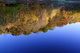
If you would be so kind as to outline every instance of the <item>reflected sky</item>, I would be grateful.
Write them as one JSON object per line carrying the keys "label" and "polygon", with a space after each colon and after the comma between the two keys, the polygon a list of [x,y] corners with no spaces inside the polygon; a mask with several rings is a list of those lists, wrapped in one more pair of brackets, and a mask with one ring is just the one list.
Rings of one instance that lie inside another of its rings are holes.
{"label": "reflected sky", "polygon": [[46,33],[41,32],[40,34],[35,34],[33,33],[28,36],[20,35],[22,36],[13,36],[9,34],[2,34],[0,37],[0,53],[4,53],[2,52],[7,53],[50,53],[48,52],[53,53],[63,53],[61,52],[66,53],[79,53],[80,51],[80,34],[78,33],[80,33],[79,29],[80,25],[80,23],[77,23],[73,24],[69,24],[63,27],[56,27],[54,31],[49,31]]}

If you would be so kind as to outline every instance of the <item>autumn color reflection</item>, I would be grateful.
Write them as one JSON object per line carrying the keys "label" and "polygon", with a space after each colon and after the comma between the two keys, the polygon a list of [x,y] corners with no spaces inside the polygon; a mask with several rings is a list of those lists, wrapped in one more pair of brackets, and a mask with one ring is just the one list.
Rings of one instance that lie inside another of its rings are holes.
{"label": "autumn color reflection", "polygon": [[59,5],[56,9],[54,5],[56,4],[52,3],[45,3],[41,4],[37,3],[25,4],[19,4],[12,6],[8,5],[8,6],[2,3],[0,3],[0,7],[1,5],[0,10],[0,34],[4,33],[9,34],[13,34],[11,35],[18,36],[22,34],[27,35],[28,35],[32,33],[44,32],[44,33],[48,31],[48,30],[52,30],[55,29],[56,26],[61,27],[70,23],[72,23],[79,22],[80,20],[80,15],[79,17],[80,13],[78,9],[78,11],[76,11],[77,9],[74,10],[73,8],[75,7],[71,6],[69,6],[73,9],[69,10],[68,11],[68,7],[65,7],[66,5],[62,7],[60,6]]}

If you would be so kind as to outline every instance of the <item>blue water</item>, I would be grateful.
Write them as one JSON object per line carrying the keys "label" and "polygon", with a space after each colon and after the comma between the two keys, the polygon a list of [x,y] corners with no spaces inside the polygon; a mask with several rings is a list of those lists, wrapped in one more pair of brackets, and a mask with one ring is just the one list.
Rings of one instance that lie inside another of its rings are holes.
{"label": "blue water", "polygon": [[80,53],[80,23],[72,23],[74,24],[69,24],[62,27],[54,27],[56,28],[52,31],[49,31],[45,33],[41,32],[36,34],[33,33],[27,36],[23,35],[23,34],[19,36],[13,36],[10,34],[4,34],[0,35],[0,53]]}

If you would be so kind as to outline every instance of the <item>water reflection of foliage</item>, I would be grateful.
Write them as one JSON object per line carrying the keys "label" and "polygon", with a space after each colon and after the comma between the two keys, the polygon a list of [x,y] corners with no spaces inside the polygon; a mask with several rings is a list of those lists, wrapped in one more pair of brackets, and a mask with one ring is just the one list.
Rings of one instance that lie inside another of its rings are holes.
{"label": "water reflection of foliage", "polygon": [[79,14],[80,14],[79,12],[73,13],[73,11],[67,11],[64,9],[59,9],[61,8],[57,9],[53,9],[52,7],[54,7],[49,5],[49,7],[45,4],[41,4],[41,5],[37,3],[32,3],[34,4],[25,5],[27,4],[20,4],[16,6],[12,7],[13,6],[4,6],[3,4],[3,7],[0,7],[1,11],[0,9],[0,29],[1,27],[0,31],[1,35],[3,33],[13,34],[12,35],[18,36],[22,34],[27,35],[31,34],[33,31],[33,33],[37,33],[43,31],[44,33],[48,31],[49,30],[53,30],[53,26],[55,28],[57,26],[61,27],[67,24],[75,21],[76,22],[78,18],[78,22],[80,17],[75,19],[76,18],[72,18],[74,17]]}

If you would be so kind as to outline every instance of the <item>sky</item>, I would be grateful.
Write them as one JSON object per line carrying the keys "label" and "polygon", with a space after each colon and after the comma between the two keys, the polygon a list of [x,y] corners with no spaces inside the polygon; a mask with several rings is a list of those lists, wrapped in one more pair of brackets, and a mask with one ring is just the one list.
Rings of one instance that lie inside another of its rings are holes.
{"label": "sky", "polygon": [[53,53],[53,52],[56,53],[63,53],[61,52],[66,53],[79,53],[80,51],[80,24],[78,21],[77,23],[69,24],[66,25],[62,27],[55,27],[55,29],[51,31],[50,29],[49,31],[45,33],[41,32],[37,34],[35,34],[33,33],[27,36],[23,35],[23,34],[19,36],[13,36],[10,34],[4,34],[0,35],[0,53],[24,53],[22,52],[27,53],[50,53],[48,52]]}

